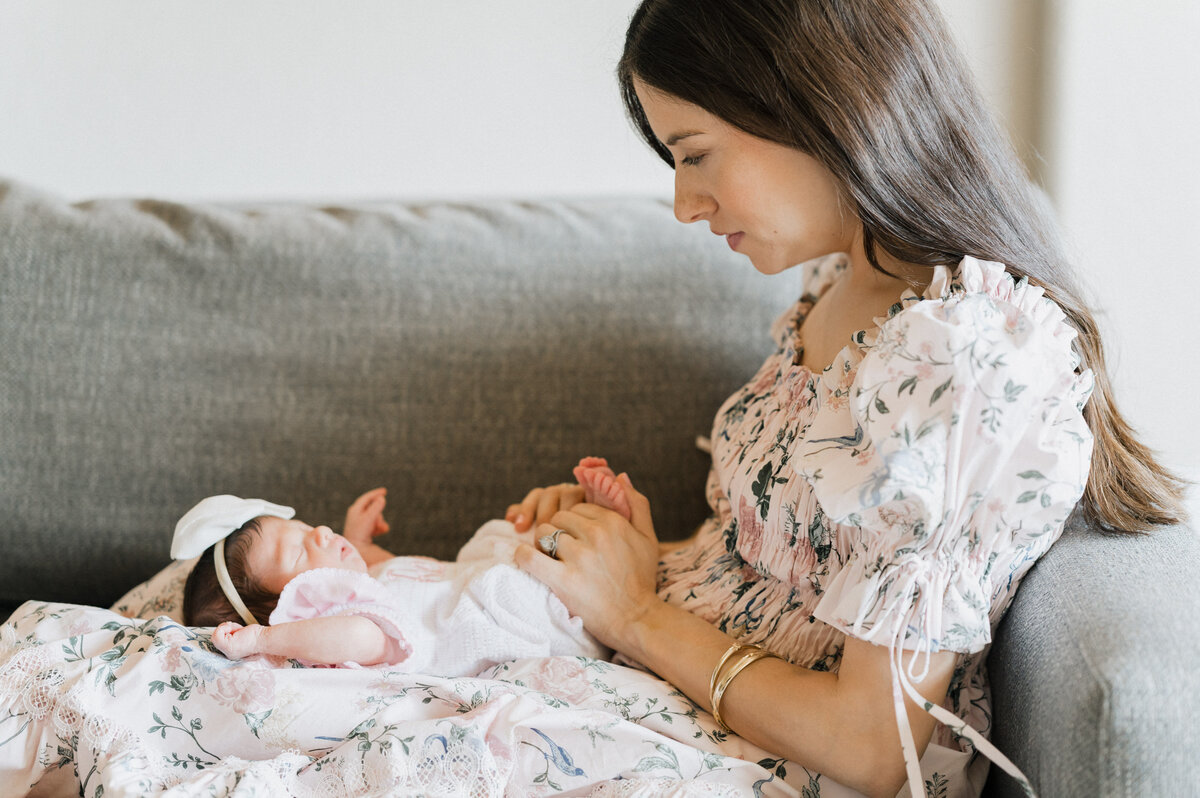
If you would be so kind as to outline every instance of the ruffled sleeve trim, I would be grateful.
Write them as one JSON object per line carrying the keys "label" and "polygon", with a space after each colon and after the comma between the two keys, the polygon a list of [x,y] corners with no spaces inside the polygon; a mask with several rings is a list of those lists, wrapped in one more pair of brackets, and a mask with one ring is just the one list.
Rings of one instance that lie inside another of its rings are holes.
{"label": "ruffled sleeve trim", "polygon": [[1062,309],[1052,300],[1047,297],[1043,288],[1029,282],[1028,276],[1017,280],[1007,271],[1004,264],[965,256],[953,272],[947,266],[936,266],[930,283],[919,297],[910,289],[890,308],[887,317],[876,317],[874,329],[859,333],[855,342],[868,351],[878,339],[880,330],[900,313],[919,302],[929,300],[945,302],[958,300],[969,294],[983,294],[1011,309],[1011,317],[1023,317],[1046,332],[1060,344],[1062,354],[1069,362],[1069,369],[1074,370],[1079,366],[1080,357],[1072,348],[1077,332],[1068,322]]}
{"label": "ruffled sleeve trim", "polygon": [[271,614],[269,621],[271,625],[322,617],[350,616],[354,615],[366,617],[376,623],[388,639],[386,657],[379,665],[396,665],[412,656],[413,650],[404,630],[413,623],[389,599],[388,588],[367,574],[336,568],[317,568],[298,575],[284,587],[275,610]]}

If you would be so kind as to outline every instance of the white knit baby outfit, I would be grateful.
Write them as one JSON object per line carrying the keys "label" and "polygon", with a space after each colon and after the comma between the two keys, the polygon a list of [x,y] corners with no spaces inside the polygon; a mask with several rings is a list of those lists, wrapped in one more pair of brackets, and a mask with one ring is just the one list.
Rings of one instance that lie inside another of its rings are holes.
{"label": "white knit baby outfit", "polygon": [[[474,675],[498,663],[529,657],[568,655],[606,658],[611,654],[584,630],[581,619],[573,617],[548,587],[513,565],[513,553],[521,541],[532,542],[532,533],[518,534],[510,522],[495,520],[484,524],[461,550],[453,563],[422,557],[396,557],[373,566],[369,575],[335,568],[320,568],[305,572],[287,584],[270,619],[271,625],[318,617],[361,615],[375,621],[388,637],[388,657],[376,668],[450,677]],[[346,667],[359,667],[353,663],[342,663]]]}

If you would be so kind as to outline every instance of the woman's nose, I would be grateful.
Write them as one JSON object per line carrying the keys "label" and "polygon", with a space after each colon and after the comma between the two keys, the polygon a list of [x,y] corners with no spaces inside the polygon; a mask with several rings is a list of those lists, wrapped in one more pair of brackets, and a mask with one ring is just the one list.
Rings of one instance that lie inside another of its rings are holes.
{"label": "woman's nose", "polygon": [[692,223],[707,218],[715,208],[716,204],[711,195],[692,184],[690,180],[680,176],[677,171],[676,175],[674,205],[674,215],[681,223]]}

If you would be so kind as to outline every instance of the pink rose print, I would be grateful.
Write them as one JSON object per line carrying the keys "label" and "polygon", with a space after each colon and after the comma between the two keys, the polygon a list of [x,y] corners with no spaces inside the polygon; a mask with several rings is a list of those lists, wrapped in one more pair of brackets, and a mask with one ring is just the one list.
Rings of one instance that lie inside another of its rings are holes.
{"label": "pink rose print", "polygon": [[756,396],[763,393],[775,385],[777,372],[772,362],[768,360],[768,364],[763,368],[750,392]]}
{"label": "pink rose print", "polygon": [[82,617],[74,619],[68,626],[68,635],[71,637],[79,636],[91,631],[93,625],[89,619]]}
{"label": "pink rose print", "polygon": [[212,695],[219,703],[231,707],[236,713],[243,714],[262,710],[274,705],[274,682],[269,670],[244,665],[225,668],[219,675],[212,689]]}
{"label": "pink rose print", "polygon": [[580,704],[592,696],[595,692],[587,678],[586,670],[576,659],[568,657],[552,657],[544,660],[535,671],[528,676],[527,683],[530,688],[556,697],[573,704]]}
{"label": "pink rose print", "polygon": [[879,520],[889,529],[906,534],[911,534],[917,522],[922,520],[921,514],[911,501],[905,500],[884,505],[878,509]]}
{"label": "pink rose print", "polygon": [[164,656],[164,669],[170,673],[174,673],[178,671],[182,663],[182,645],[176,644],[168,648]]}
{"label": "pink rose print", "polygon": [[512,749],[499,735],[488,734],[486,738],[486,742],[488,750],[496,761],[496,768],[502,772],[508,771],[511,768],[514,757]]}
{"label": "pink rose print", "polygon": [[761,552],[763,540],[763,525],[759,519],[757,506],[749,505],[744,496],[739,499],[739,513],[738,550],[746,561],[752,565],[758,563]]}

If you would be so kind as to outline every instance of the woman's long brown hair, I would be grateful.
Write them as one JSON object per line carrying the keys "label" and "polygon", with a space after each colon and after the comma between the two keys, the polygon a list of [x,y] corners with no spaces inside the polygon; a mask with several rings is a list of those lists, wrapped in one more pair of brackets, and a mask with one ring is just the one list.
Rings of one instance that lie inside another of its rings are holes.
{"label": "woman's long brown hair", "polygon": [[1078,332],[1075,346],[1083,367],[1093,370],[1096,385],[1083,413],[1095,438],[1090,474],[1079,508],[1090,523],[1108,531],[1136,532],[1187,520],[1183,499],[1186,482],[1160,465],[1115,407],[1098,328],[1063,250],[1054,217],[989,112],[937,9],[919,0],[644,0],[632,17],[617,74],[627,112],[649,145],[672,167],[673,158],[651,129],[633,87],[634,76],[649,86],[700,107],[752,135],[796,148],[814,157],[833,173],[863,224],[866,256],[879,271],[878,250],[911,264],[955,266],[965,255],[1005,263],[1011,273],[1043,287]]}

